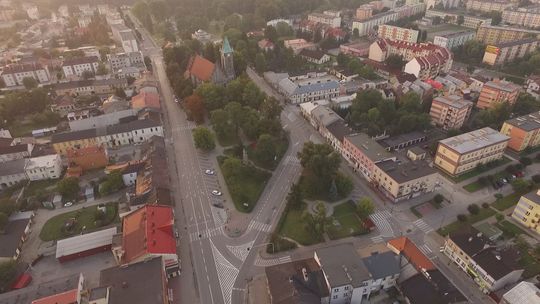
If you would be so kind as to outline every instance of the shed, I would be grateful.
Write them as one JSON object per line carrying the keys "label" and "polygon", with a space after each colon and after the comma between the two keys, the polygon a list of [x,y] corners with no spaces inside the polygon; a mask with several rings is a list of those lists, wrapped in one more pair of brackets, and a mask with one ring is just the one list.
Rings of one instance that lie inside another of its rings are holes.
{"label": "shed", "polygon": [[101,252],[110,251],[112,243],[113,237],[117,232],[117,227],[107,229],[98,231],[64,239],[57,242],[56,253],[56,257],[60,262],[64,262],[92,255]]}

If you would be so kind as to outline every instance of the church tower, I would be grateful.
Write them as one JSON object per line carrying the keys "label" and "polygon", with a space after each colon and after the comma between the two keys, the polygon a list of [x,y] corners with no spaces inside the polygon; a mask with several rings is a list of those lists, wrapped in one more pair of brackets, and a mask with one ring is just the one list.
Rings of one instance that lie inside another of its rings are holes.
{"label": "church tower", "polygon": [[221,66],[224,73],[227,79],[227,81],[231,80],[235,78],[234,64],[233,57],[233,51],[232,47],[231,47],[227,37],[224,37],[223,44],[221,50]]}

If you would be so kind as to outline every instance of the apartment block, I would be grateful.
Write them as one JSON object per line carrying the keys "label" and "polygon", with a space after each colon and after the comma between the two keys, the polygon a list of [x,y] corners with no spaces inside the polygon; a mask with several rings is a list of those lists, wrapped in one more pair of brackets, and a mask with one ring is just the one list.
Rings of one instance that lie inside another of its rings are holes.
{"label": "apartment block", "polygon": [[109,64],[112,70],[115,71],[126,68],[133,67],[140,69],[145,69],[144,58],[142,52],[133,52],[129,53],[120,53],[108,55]]}
{"label": "apartment block", "polygon": [[521,90],[521,87],[517,85],[507,81],[501,80],[495,80],[487,82],[483,85],[476,107],[480,109],[486,109],[493,108],[497,104],[505,102],[513,105],[516,101]]}
{"label": "apartment block", "polygon": [[533,5],[526,7],[522,7],[518,8],[508,9],[502,12],[502,22],[509,24],[519,25],[531,28],[536,28],[540,27],[540,5]]}
{"label": "apartment block", "polygon": [[341,26],[341,18],[342,17],[331,14],[312,13],[308,15],[308,21],[310,21],[314,22],[328,25],[336,28]]}
{"label": "apartment block", "polygon": [[540,145],[540,111],[505,121],[500,132],[510,137],[508,145],[509,148],[517,152],[521,152],[528,148],[533,148]]}
{"label": "apartment block", "polygon": [[448,49],[452,49],[465,44],[467,41],[475,39],[476,33],[473,31],[463,31],[457,32],[442,35],[434,37],[434,44]]}
{"label": "apartment block", "polygon": [[356,13],[356,17],[359,21],[368,19],[372,17],[374,8],[372,5],[368,4],[364,4],[357,8]]}
{"label": "apartment block", "polygon": [[48,83],[50,80],[50,75],[48,69],[40,64],[36,63],[29,64],[14,64],[4,67],[1,73],[2,78],[6,86],[7,87],[18,86],[16,85],[23,86],[23,78],[31,78],[35,79],[38,83]]}
{"label": "apartment block", "polygon": [[483,292],[487,294],[519,281],[524,270],[517,262],[520,256],[520,252],[511,246],[505,247],[497,247],[485,236],[481,232],[474,228],[469,226],[448,235],[446,239],[443,251],[446,255],[466,273],[473,278],[475,282]]}
{"label": "apartment block", "polygon": [[484,24],[478,28],[475,39],[488,45],[496,45],[500,43],[505,43],[514,41],[521,40],[532,37],[540,38],[540,31],[520,27],[500,26],[495,26]]}
{"label": "apartment block", "polygon": [[433,192],[437,182],[438,174],[436,170],[429,166],[427,162],[423,160],[403,162],[399,162],[392,160],[386,160],[375,164],[372,180],[372,184],[376,187],[388,198],[394,202],[398,202],[404,200],[416,197],[426,193]]}
{"label": "apartment block", "polygon": [[490,65],[500,65],[511,62],[528,54],[536,50],[540,43],[537,39],[533,38],[530,39],[514,41],[503,43],[496,45],[488,45],[486,48],[483,59],[483,63],[486,63]]}
{"label": "apartment block", "polygon": [[366,19],[361,20],[357,19],[353,20],[352,27],[352,32],[357,28],[359,36],[365,36],[373,32],[375,28],[384,24],[414,15],[418,14],[424,11],[426,7],[424,3],[420,3],[415,5],[406,5],[378,14]]}
{"label": "apartment block", "polygon": [[61,158],[59,154],[52,154],[54,155],[49,155],[31,158],[28,161],[25,167],[25,172],[28,177],[31,181],[49,179],[56,179],[61,177],[62,171],[62,162]]}
{"label": "apartment block", "polygon": [[494,130],[488,127],[480,129],[439,141],[434,163],[442,171],[452,176],[457,176],[473,169],[479,165],[488,163],[502,158],[509,141],[509,137]]}
{"label": "apartment block", "polygon": [[512,218],[514,218],[518,223],[537,234],[540,234],[540,227],[539,223],[540,219],[540,190],[536,190],[522,196],[518,202],[512,214]]}
{"label": "apartment block", "polygon": [[[465,21],[460,25],[462,26],[475,29],[485,24],[491,24],[491,18],[487,18],[470,15],[463,15]],[[444,20],[447,15],[449,19],[448,23],[458,25],[458,18],[461,14],[449,12],[436,10],[432,9],[428,9],[426,12],[425,17],[431,18],[435,17],[439,17]]]}
{"label": "apartment block", "polygon": [[384,24],[384,25],[379,26],[378,31],[378,38],[384,38],[396,41],[401,41],[405,42],[416,43],[418,39],[419,32],[416,30],[405,28],[394,26]]}
{"label": "apartment block", "polygon": [[89,57],[82,57],[65,60],[62,65],[62,69],[64,74],[66,78],[81,77],[84,72],[89,72],[95,74],[97,71],[99,63],[99,58],[94,56]]}
{"label": "apartment block", "polygon": [[503,0],[468,0],[466,4],[467,11],[468,10],[491,13],[489,12],[494,11],[502,12],[506,9],[511,7],[515,5],[511,1]]}
{"label": "apartment block", "polygon": [[396,160],[396,157],[389,152],[380,144],[366,134],[363,133],[353,134],[354,135],[345,136],[343,143],[343,157],[353,165],[354,170],[359,172],[369,181],[372,179],[376,164],[382,161],[389,160]]}
{"label": "apartment block", "polygon": [[430,114],[433,124],[440,127],[445,130],[454,129],[458,129],[462,127],[465,121],[469,118],[473,104],[472,102],[464,100],[461,96],[454,95],[448,96],[440,96],[433,99],[430,111]]}

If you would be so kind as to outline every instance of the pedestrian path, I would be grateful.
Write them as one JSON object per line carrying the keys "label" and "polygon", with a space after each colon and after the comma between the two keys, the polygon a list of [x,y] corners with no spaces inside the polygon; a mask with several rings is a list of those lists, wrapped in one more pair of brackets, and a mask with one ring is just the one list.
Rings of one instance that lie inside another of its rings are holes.
{"label": "pedestrian path", "polygon": [[420,229],[426,234],[431,233],[429,232],[433,231],[433,228],[429,225],[422,219],[419,219],[414,222],[414,225]]}
{"label": "pedestrian path", "polygon": [[277,258],[269,259],[264,259],[257,255],[257,257],[254,263],[255,266],[266,267],[291,262],[292,260],[290,256],[286,256]]}
{"label": "pedestrian path", "polygon": [[427,256],[428,256],[428,257],[432,255],[432,253],[433,253],[431,249],[427,244],[423,244],[423,245],[418,246],[419,250]]}
{"label": "pedestrian path", "polygon": [[232,293],[233,287],[239,272],[239,270],[226,259],[219,251],[212,242],[210,242],[215,263],[223,298],[225,304],[231,304]]}
{"label": "pedestrian path", "polygon": [[387,210],[383,210],[370,215],[370,217],[377,227],[379,231],[383,237],[394,237],[394,233],[388,220],[391,216],[390,212]]}
{"label": "pedestrian path", "polygon": [[296,156],[290,155],[286,157],[285,162],[286,164],[293,165],[300,165],[300,161]]}
{"label": "pedestrian path", "polygon": [[264,232],[270,232],[271,230],[271,226],[272,225],[263,223],[253,220],[249,223],[248,227],[248,231],[251,230],[258,230]]}
{"label": "pedestrian path", "polygon": [[208,229],[198,232],[195,231],[190,233],[190,242],[197,241],[195,240],[200,240],[210,238],[215,236],[224,235],[223,226],[218,226],[220,227]]}
{"label": "pedestrian path", "polygon": [[249,249],[252,248],[254,241],[251,241],[251,242],[237,246],[232,246],[226,245],[227,249],[236,257],[243,262],[247,257],[249,253]]}

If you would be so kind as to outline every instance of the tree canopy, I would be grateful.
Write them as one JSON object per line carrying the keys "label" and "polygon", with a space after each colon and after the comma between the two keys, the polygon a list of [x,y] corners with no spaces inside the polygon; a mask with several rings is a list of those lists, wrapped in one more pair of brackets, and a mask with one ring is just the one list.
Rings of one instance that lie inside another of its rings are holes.
{"label": "tree canopy", "polygon": [[213,133],[207,128],[203,127],[198,127],[193,130],[193,137],[196,149],[200,149],[206,151],[210,151],[214,149],[215,147],[215,141]]}

